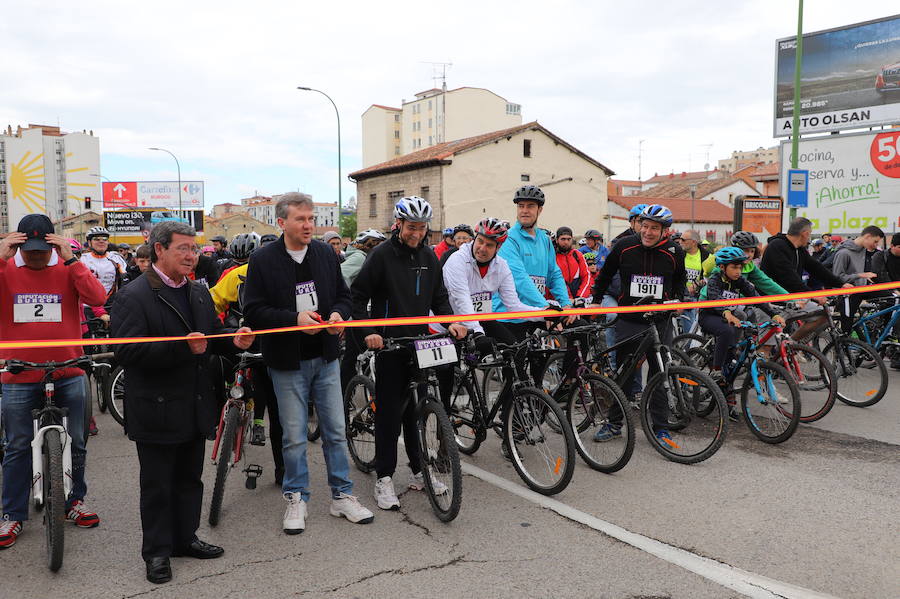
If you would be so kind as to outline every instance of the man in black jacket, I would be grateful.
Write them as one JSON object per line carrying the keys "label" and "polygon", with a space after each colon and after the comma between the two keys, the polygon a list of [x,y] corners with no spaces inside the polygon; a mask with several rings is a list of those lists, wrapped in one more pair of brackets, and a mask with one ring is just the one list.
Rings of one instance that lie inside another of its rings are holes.
{"label": "man in black jacket", "polygon": [[[136,442],[140,468],[140,506],[143,535],[142,552],[149,582],[164,583],[172,579],[169,556],[186,556],[204,559],[221,557],[223,549],[201,541],[196,536],[200,515],[203,487],[201,480],[205,438],[214,425],[215,403],[208,371],[208,352],[231,355],[236,347],[246,349],[253,342],[253,334],[208,341],[202,335],[225,332],[215,313],[208,289],[186,277],[193,270],[196,249],[194,228],[170,220],[154,227],[149,240],[152,265],[144,274],[118,292],[111,315],[112,333],[117,337],[189,336],[198,340],[117,345],[116,358],[127,370],[125,389],[128,400],[125,404],[126,431],[130,439]],[[245,326],[237,332],[250,333]]]}
{"label": "man in black jacket", "polygon": [[[309,491],[309,475],[306,454],[308,412],[310,401],[314,399],[332,498],[330,514],[357,523],[371,523],[375,516],[352,495],[353,484],[350,478],[338,357],[338,335],[343,328],[333,326],[324,330],[320,328],[288,333],[270,334],[261,337],[261,349],[274,386],[282,429],[284,468],[282,491],[287,504],[283,520],[283,531],[288,534],[299,534],[305,529]],[[285,233],[280,239],[257,250],[251,255],[243,292],[244,317],[247,322],[260,329],[342,322],[351,316],[350,294],[342,275],[336,254],[329,245],[313,239],[315,220],[312,200],[306,194],[286,193],[276,204],[277,223]]]}
{"label": "man in black jacket", "polygon": [[[851,283],[845,283],[815,258],[810,255],[806,249],[811,237],[812,221],[803,217],[796,217],[790,224],[786,234],[780,233],[768,238],[768,243],[760,263],[760,269],[774,281],[791,293],[810,291],[802,277],[804,271],[822,283],[826,288],[853,287]],[[807,322],[791,336],[800,340],[824,323],[824,316]],[[804,312],[808,314],[820,311],[807,302]],[[825,305],[826,297],[817,297],[814,301],[820,305]]]}
{"label": "man in black jacket", "polygon": [[[394,216],[399,226],[390,239],[371,251],[352,286],[353,314],[355,319],[427,316],[430,310],[437,315],[453,314],[437,257],[425,243],[432,211],[428,202],[416,196],[399,199],[394,209]],[[400,506],[392,479],[397,464],[397,445],[402,421],[406,449],[411,471],[409,487],[415,490],[424,489],[420,461],[420,450],[416,430],[416,408],[410,401],[401,412],[412,373],[411,358],[409,351],[379,352],[376,357],[375,457],[377,477],[375,496],[379,508],[397,510]],[[384,335],[400,337],[428,334],[427,325],[403,325],[377,328],[362,327],[357,330],[369,349],[381,349]],[[466,326],[454,322],[448,327],[451,334],[458,339],[467,335]],[[371,300],[371,312],[367,309]]]}
{"label": "man in black jacket", "polygon": [[[878,252],[872,257],[872,269],[877,275],[877,283],[893,282],[900,281],[900,233],[895,233],[892,237],[889,248]],[[900,351],[895,350],[891,358],[890,367],[900,371]],[[894,327],[894,336],[900,338],[900,322]],[[898,290],[893,290],[896,295]]]}

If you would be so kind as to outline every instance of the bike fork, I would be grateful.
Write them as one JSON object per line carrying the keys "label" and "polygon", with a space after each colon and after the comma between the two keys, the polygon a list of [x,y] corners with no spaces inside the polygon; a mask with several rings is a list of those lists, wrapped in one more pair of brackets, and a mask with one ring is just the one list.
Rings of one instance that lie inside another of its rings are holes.
{"label": "bike fork", "polygon": [[67,418],[63,417],[63,425],[50,425],[39,428],[37,421],[34,421],[34,437],[31,443],[33,468],[32,491],[35,502],[40,505],[44,504],[43,483],[43,478],[46,474],[43,468],[43,444],[46,433],[51,430],[55,430],[59,432],[63,448],[62,460],[63,474],[63,497],[68,498],[71,493],[73,483],[72,470],[71,438],[67,432]]}

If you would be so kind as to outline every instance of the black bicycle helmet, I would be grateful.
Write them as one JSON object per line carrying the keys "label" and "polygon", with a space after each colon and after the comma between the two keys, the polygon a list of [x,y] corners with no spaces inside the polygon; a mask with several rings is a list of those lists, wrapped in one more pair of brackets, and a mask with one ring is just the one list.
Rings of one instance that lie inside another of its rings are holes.
{"label": "black bicycle helmet", "polygon": [[736,231],[731,238],[731,245],[743,249],[757,248],[760,243],[755,234],[749,231]]}
{"label": "black bicycle helmet", "polygon": [[466,232],[469,236],[474,238],[475,234],[473,230],[469,225],[465,224],[459,224],[454,227],[453,232],[454,235],[459,232]]}
{"label": "black bicycle helmet", "polygon": [[260,237],[260,247],[264,246],[267,244],[278,240],[278,236],[273,234],[265,234]]}
{"label": "black bicycle helmet", "polygon": [[261,246],[261,238],[256,232],[242,233],[235,236],[229,247],[230,252],[235,260],[247,260],[253,252]]}
{"label": "black bicycle helmet", "polygon": [[539,187],[534,185],[527,185],[519,188],[515,193],[513,201],[517,203],[521,201],[535,201],[539,206],[543,206],[545,202],[545,195]]}

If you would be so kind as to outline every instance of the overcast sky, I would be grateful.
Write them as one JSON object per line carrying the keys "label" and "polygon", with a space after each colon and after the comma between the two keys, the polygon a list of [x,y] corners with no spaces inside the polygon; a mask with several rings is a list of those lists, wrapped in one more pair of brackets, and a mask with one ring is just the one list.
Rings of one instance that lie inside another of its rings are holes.
{"label": "overcast sky", "polygon": [[[395,105],[434,85],[429,61],[452,62],[447,85],[485,87],[522,106],[523,119],[540,123],[617,172],[619,178],[637,178],[638,139],[644,141],[643,176],[701,168],[707,161],[713,165],[733,150],[775,145],[772,135],[775,40],[796,33],[796,1],[764,0],[733,3],[679,0],[512,2],[209,2],[3,2],[0,37],[3,60],[0,91],[0,125],[60,124],[64,130],[92,129],[100,137],[102,175],[114,180],[175,179],[174,163],[167,155],[146,150],[151,146],[165,147],[180,157],[183,179],[206,180],[206,205],[299,189],[312,194],[317,201],[335,201],[337,188],[335,114],[324,96],[294,90],[298,84],[322,89],[334,98],[341,112],[344,176],[361,166],[361,113],[372,103]],[[891,15],[891,3],[880,0],[813,0],[806,2],[804,31],[813,31]],[[355,194],[355,186],[344,178],[344,199]]]}

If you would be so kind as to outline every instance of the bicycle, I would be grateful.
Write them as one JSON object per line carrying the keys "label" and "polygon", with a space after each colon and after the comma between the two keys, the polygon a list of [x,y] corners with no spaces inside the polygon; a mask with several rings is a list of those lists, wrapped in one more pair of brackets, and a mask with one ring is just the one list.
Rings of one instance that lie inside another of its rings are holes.
{"label": "bicycle", "polygon": [[[54,402],[55,387],[53,373],[69,367],[78,367],[88,374],[93,366],[90,356],[82,356],[62,362],[36,363],[11,359],[6,361],[6,366],[0,372],[16,374],[26,371],[40,370],[44,372],[41,382],[44,388],[44,403],[41,408],[32,410],[32,417],[34,421],[34,437],[31,443],[32,451],[32,496],[35,509],[42,510],[46,544],[46,557],[49,570],[56,572],[62,566],[64,551],[65,504],[72,490],[73,481],[72,466],[72,439],[68,432],[68,409],[57,406]],[[90,403],[90,398],[86,397],[85,402]]]}
{"label": "bicycle", "polygon": [[[624,393],[612,380],[593,371],[583,357],[582,337],[590,341],[592,337],[602,343],[600,336],[607,326],[598,324],[590,324],[566,329],[553,334],[566,338],[567,351],[555,351],[545,360],[542,373],[537,377],[544,391],[565,406],[565,413],[572,429],[576,449],[583,460],[593,469],[607,473],[612,473],[622,469],[629,461],[633,453],[635,438],[634,426]],[[624,420],[620,427],[613,422],[613,414],[620,414]],[[565,367],[566,355],[571,356],[569,366]],[[545,336],[547,332],[539,332],[538,336]]]}
{"label": "bicycle", "polygon": [[[211,526],[216,526],[219,522],[226,481],[229,472],[240,462],[244,455],[244,446],[249,434],[253,419],[253,405],[251,367],[262,363],[262,354],[243,352],[238,355],[239,360],[234,369],[234,381],[227,389],[227,399],[222,409],[210,458],[216,467],[216,474],[211,499],[208,521]],[[256,489],[256,480],[262,473],[262,466],[254,464],[249,464],[243,471],[246,475],[245,487],[249,489]]]}
{"label": "bicycle", "polygon": [[365,473],[371,473],[375,468],[375,409],[374,361],[375,351],[366,350],[357,357],[356,366],[356,374],[350,379],[344,393],[345,430],[350,456],[359,470]]}
{"label": "bicycle", "polygon": [[[724,395],[712,378],[694,366],[682,351],[663,345],[659,334],[658,323],[671,318],[671,311],[645,312],[643,318],[649,325],[645,330],[622,340],[590,357],[620,388],[627,388],[646,357],[655,360],[660,370],[648,380],[641,397],[640,410],[642,427],[653,448],[664,457],[677,463],[690,464],[701,462],[715,454],[724,442],[727,434],[727,407]],[[651,399],[656,395],[665,396],[666,423],[660,427],[669,431],[669,439],[665,435],[657,436],[651,412],[654,408]],[[626,354],[622,347],[638,340],[639,344],[636,350]],[[617,352],[617,368],[611,368],[610,352]],[[614,409],[610,419],[618,425],[622,418]],[[639,303],[651,298],[642,298]]]}
{"label": "bicycle", "polygon": [[879,352],[883,359],[891,359],[900,352],[900,343],[894,335],[894,329],[900,321],[900,299],[894,296],[889,297],[869,299],[861,304],[860,309],[868,311],[862,313],[859,319],[853,323],[852,329],[860,340],[867,342]]}
{"label": "bicycle", "polygon": [[[109,373],[108,369],[103,369],[100,373],[89,377],[93,380],[94,394],[98,408],[101,413],[107,412],[107,396],[105,392],[107,384],[106,378]],[[100,318],[89,318],[80,324],[88,327],[88,331],[86,339],[94,339],[99,340],[109,338],[109,331],[107,323]],[[96,356],[103,356],[99,359],[95,358],[95,361],[106,360],[110,360],[114,357],[114,353],[109,351],[109,347],[104,344],[89,345],[85,343],[84,350],[87,355]],[[111,366],[112,361],[108,362]]]}
{"label": "bicycle", "polygon": [[[502,438],[515,470],[529,488],[544,495],[554,495],[567,487],[574,473],[576,444],[572,430],[557,401],[533,385],[524,371],[529,349],[540,345],[543,340],[536,337],[531,337],[521,342],[509,345],[496,343],[494,355],[482,358],[477,355],[473,340],[468,341],[458,370],[455,374],[451,397],[451,411],[456,443],[460,451],[468,455],[474,454],[486,439],[488,430],[493,430]],[[489,373],[496,368],[501,371],[503,387],[489,403],[478,382],[477,372]]]}
{"label": "bicycle", "polygon": [[788,322],[792,323],[804,318],[817,318],[824,316],[824,322],[810,334],[811,344],[819,350],[833,366],[838,380],[837,398],[846,404],[856,407],[867,407],[875,404],[883,398],[888,388],[888,371],[876,348],[861,339],[851,337],[843,333],[833,319],[833,299],[822,310],[809,315],[803,314],[788,316]]}
{"label": "bicycle", "polygon": [[[456,363],[458,359],[455,341],[443,333],[428,335],[406,337],[384,338],[382,348],[375,352],[407,351],[411,353],[410,362],[415,367],[400,411],[402,415],[411,400],[415,406],[418,438],[421,452],[421,465],[425,489],[432,508],[439,520],[446,523],[456,518],[461,505],[462,491],[462,477],[459,454],[449,419],[439,398],[437,378],[434,369],[439,366]],[[427,390],[420,394],[420,385]]]}

